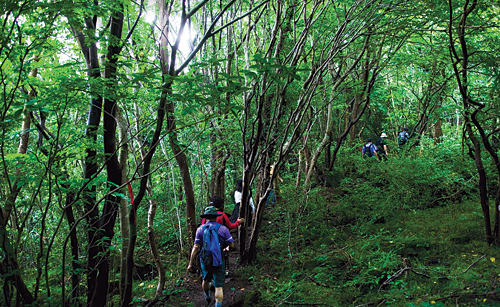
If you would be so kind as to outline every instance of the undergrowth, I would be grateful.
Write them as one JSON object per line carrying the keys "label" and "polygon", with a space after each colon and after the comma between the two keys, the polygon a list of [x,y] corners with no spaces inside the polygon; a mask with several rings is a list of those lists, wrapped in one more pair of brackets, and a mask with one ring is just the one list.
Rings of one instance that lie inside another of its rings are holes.
{"label": "undergrowth", "polygon": [[[450,140],[447,144],[433,145],[423,149],[409,149],[391,153],[387,162],[362,159],[357,149],[342,148],[335,168],[307,192],[294,187],[295,178],[283,175],[285,183],[281,185],[283,200],[267,207],[259,237],[257,260],[250,265],[240,266],[235,273],[239,280],[247,280],[253,287],[252,303],[245,306],[500,306],[498,285],[500,285],[500,247],[486,245],[485,240],[484,221],[478,197],[476,171],[472,160],[461,155],[461,148]],[[185,270],[188,251],[172,230],[170,236],[162,235],[161,249],[178,249],[179,253],[169,253],[166,260],[168,288],[174,290]],[[153,295],[155,279],[142,281],[139,285],[146,297]],[[485,163],[491,178],[497,175],[492,163]],[[174,229],[177,222],[173,217],[164,219]],[[226,210],[230,212],[232,207],[229,201]],[[492,186],[492,199],[496,189]],[[231,281],[225,287],[231,289]]]}
{"label": "undergrowth", "polygon": [[477,179],[471,161],[447,155],[451,149],[437,146],[431,152],[404,152],[384,163],[361,159],[357,154],[347,153],[345,161],[339,161],[340,168],[335,171],[339,184],[332,188],[317,187],[306,193],[300,193],[293,187],[284,188],[284,201],[268,209],[259,244],[259,259],[250,266],[239,268],[239,274],[249,279],[261,294],[260,306],[315,305],[338,306],[500,306],[494,298],[499,296],[500,274],[500,248],[485,243],[482,213],[475,188]]}

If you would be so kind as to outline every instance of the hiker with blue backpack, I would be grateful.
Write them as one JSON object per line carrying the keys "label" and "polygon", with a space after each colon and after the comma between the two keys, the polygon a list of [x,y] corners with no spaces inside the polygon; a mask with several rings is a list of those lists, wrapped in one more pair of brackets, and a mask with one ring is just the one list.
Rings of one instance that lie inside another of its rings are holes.
{"label": "hiker with blue backpack", "polygon": [[225,280],[225,263],[223,254],[223,250],[227,247],[234,248],[234,241],[227,227],[217,223],[217,218],[223,214],[217,212],[216,206],[207,206],[200,217],[206,219],[207,223],[198,227],[195,237],[194,245],[192,250],[189,264],[187,268],[189,272],[195,272],[196,257],[200,254],[200,261],[202,276],[202,288],[204,292],[207,305],[211,303],[210,282],[212,282],[215,289],[215,307],[221,307],[223,298],[223,287]]}
{"label": "hiker with blue backpack", "polygon": [[398,135],[398,145],[400,148],[404,146],[407,142],[409,138],[408,128],[405,127]]}
{"label": "hiker with blue backpack", "polygon": [[370,138],[367,139],[367,144],[363,146],[362,151],[362,157],[365,158],[370,158],[375,156],[377,159],[378,160],[379,158],[377,152],[377,147],[373,144],[373,140]]}

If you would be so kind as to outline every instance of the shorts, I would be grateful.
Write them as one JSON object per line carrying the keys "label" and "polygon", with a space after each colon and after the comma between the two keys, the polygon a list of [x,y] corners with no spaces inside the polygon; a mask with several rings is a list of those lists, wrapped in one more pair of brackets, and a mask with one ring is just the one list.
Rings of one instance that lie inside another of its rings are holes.
{"label": "shorts", "polygon": [[203,262],[204,261],[200,261],[201,266],[202,278],[205,281],[211,282],[213,278],[213,286],[217,288],[218,287],[223,287],[223,286],[225,282],[225,266],[224,255],[222,255],[222,265],[219,267],[212,267],[206,268]]}

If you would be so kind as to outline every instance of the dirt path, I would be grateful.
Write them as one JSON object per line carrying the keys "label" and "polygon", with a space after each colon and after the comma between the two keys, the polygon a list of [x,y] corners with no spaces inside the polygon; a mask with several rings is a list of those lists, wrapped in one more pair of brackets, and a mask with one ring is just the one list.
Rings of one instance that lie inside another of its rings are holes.
{"label": "dirt path", "polygon": [[[214,298],[210,304],[211,305],[207,305],[205,299],[201,286],[201,277],[199,273],[195,274],[188,273],[177,290],[175,294],[169,296],[158,302],[153,306],[182,306],[203,307],[207,306],[212,307],[216,304]],[[226,269],[228,272],[223,290],[224,290],[224,299],[222,305],[224,307],[244,307],[243,301],[246,293],[254,288],[249,282],[249,281],[238,276],[237,271],[237,259],[239,255],[239,251],[237,249],[229,252],[229,265],[226,264]],[[231,232],[233,238],[237,237],[236,232]],[[235,246],[238,246],[238,242],[235,238]],[[214,293],[212,291],[212,297],[214,297]]]}

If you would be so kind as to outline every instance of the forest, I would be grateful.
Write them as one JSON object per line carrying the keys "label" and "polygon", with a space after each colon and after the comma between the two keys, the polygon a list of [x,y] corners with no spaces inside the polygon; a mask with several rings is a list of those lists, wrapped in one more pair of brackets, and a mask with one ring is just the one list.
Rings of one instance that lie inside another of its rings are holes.
{"label": "forest", "polygon": [[[222,306],[500,306],[500,33],[500,2],[476,0],[363,0],[1,0],[0,5],[0,165],[0,306],[205,306],[199,274],[186,271],[200,218],[213,195],[222,196],[228,216],[234,210],[236,182],[243,180],[239,217],[246,220],[232,235],[237,245],[230,253]],[[362,154],[368,139],[386,142],[375,158]],[[398,137],[405,128],[409,135],[404,145]]]}

